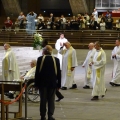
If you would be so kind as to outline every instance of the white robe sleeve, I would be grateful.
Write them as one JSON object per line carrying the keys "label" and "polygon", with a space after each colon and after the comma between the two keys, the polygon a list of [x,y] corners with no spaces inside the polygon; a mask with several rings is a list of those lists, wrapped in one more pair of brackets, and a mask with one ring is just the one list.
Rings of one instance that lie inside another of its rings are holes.
{"label": "white robe sleeve", "polygon": [[114,48],[111,55],[111,61],[112,60],[114,60],[112,57],[115,53],[114,50]]}
{"label": "white robe sleeve", "polygon": [[114,47],[114,49],[112,51],[111,55],[111,60],[114,60],[114,58],[112,58],[112,56],[116,54],[116,49],[118,48]]}
{"label": "white robe sleeve", "polygon": [[94,61],[94,65],[95,69],[98,69],[102,67],[106,64],[106,56],[105,52],[102,52],[101,55],[101,60],[99,61]]}
{"label": "white robe sleeve", "polygon": [[60,43],[58,39],[55,45],[56,50],[59,51],[61,46],[60,47]]}
{"label": "white robe sleeve", "polygon": [[9,70],[15,71],[15,69],[16,61],[15,56],[13,52],[11,52],[8,57],[9,61]]}
{"label": "white robe sleeve", "polygon": [[78,66],[77,61],[76,52],[77,51],[73,50],[72,55],[72,67],[74,67]]}
{"label": "white robe sleeve", "polygon": [[89,51],[87,55],[87,56],[82,66],[85,66],[87,62],[89,54]]}
{"label": "white robe sleeve", "polygon": [[[60,46],[60,43],[62,43],[62,44],[68,41],[65,37],[62,41],[59,39],[57,41],[55,45],[56,50],[59,51],[62,46]],[[67,49],[65,47],[62,49]]]}
{"label": "white robe sleeve", "polygon": [[64,54],[62,53],[66,50],[63,50],[63,46],[62,48],[57,51],[62,55]]}
{"label": "white robe sleeve", "polygon": [[116,56],[117,61],[120,61],[120,46],[117,51]]}
{"label": "white robe sleeve", "polygon": [[35,71],[33,72],[28,76],[24,76],[24,80],[34,79],[35,77]]}
{"label": "white robe sleeve", "polygon": [[120,54],[116,54],[117,61],[120,61]]}

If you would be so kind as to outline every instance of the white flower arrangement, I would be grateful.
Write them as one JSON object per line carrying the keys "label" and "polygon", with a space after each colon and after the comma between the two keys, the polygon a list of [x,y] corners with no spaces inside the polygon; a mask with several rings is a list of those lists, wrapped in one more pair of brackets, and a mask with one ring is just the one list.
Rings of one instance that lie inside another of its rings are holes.
{"label": "white flower arrangement", "polygon": [[36,33],[34,34],[34,38],[33,47],[35,48],[39,47],[42,48],[42,44],[43,40],[42,35],[38,33]]}

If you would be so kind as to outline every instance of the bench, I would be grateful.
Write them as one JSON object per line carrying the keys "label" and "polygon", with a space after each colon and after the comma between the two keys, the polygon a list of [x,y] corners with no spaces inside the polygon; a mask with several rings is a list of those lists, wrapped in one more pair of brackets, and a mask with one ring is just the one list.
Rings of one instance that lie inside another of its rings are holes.
{"label": "bench", "polygon": [[[73,46],[73,47],[78,49],[83,48],[87,48],[88,44],[91,42],[100,41],[103,46],[104,47],[108,49],[109,47],[111,50],[111,46],[115,46],[114,45],[116,38],[120,36],[120,31],[110,30],[106,30],[101,32],[100,30],[69,30],[70,31],[64,30],[58,30],[60,31],[54,30],[41,30],[37,32],[40,33],[43,37],[44,39],[48,40],[48,42],[54,49],[57,38],[58,39],[61,32],[65,34],[65,36],[68,40]],[[4,45],[3,44],[5,41],[10,43],[13,46],[30,46],[32,47],[34,39],[32,35],[27,34],[26,31],[16,31],[18,32],[11,31],[7,32],[4,31],[0,32],[0,45]],[[108,48],[107,46],[108,44]]]}

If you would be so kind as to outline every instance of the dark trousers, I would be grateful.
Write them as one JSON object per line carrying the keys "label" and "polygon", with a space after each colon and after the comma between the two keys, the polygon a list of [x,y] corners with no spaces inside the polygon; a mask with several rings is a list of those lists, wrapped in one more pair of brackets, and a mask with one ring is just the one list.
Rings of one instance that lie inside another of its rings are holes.
{"label": "dark trousers", "polygon": [[59,90],[56,89],[56,96],[60,99],[64,97],[59,91]]}
{"label": "dark trousers", "polygon": [[44,87],[46,88],[39,88],[40,98],[41,99],[40,102],[40,113],[41,117],[45,117],[46,113],[46,105],[48,101],[48,117],[50,117],[54,114],[55,104],[55,95],[56,89],[54,88],[50,88]]}

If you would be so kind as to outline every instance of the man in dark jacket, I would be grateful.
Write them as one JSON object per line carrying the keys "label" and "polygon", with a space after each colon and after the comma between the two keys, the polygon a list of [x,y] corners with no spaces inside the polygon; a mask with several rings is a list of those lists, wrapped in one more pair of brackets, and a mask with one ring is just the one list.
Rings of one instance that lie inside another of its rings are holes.
{"label": "man in dark jacket", "polygon": [[39,89],[40,95],[40,100],[41,98],[40,105],[40,110],[41,120],[46,120],[45,116],[46,114],[46,104],[48,101],[48,120],[56,120],[51,116],[54,114],[55,104],[55,93],[57,88],[58,90],[61,86],[61,77],[60,66],[59,59],[55,57],[54,57],[50,54],[52,54],[52,47],[50,45],[46,45],[43,51],[44,53],[44,55],[38,58],[37,63],[35,77],[35,86]]}
{"label": "man in dark jacket", "polygon": [[96,30],[97,24],[97,20],[96,22],[94,16],[91,21],[89,27],[91,28],[89,29]]}

